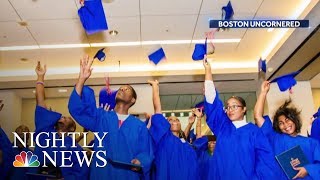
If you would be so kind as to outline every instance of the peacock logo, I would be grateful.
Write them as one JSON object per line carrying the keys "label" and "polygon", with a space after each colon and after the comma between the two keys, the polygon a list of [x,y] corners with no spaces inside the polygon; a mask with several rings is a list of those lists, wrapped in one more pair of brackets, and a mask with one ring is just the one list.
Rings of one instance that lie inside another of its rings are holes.
{"label": "peacock logo", "polygon": [[30,151],[27,152],[23,151],[19,154],[21,155],[16,155],[15,157],[15,161],[13,162],[13,166],[16,167],[39,167],[40,163],[38,160],[38,159],[37,155],[32,155],[34,154]]}

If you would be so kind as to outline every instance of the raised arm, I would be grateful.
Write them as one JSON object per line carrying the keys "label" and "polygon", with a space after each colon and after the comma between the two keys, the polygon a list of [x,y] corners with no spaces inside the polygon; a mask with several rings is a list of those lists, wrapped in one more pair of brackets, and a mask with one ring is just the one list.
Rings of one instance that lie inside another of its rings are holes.
{"label": "raised arm", "polygon": [[43,68],[41,65],[39,60],[38,63],[36,67],[35,71],[37,74],[36,91],[36,101],[37,105],[42,107],[45,108],[46,108],[45,99],[44,79],[44,78],[46,71],[46,66],[45,64]]}
{"label": "raised arm", "polygon": [[197,119],[196,128],[196,137],[197,139],[202,137],[201,126],[201,120],[203,115],[202,113],[202,109],[196,109],[195,108],[194,113]]}
{"label": "raised arm", "polygon": [[261,91],[254,108],[254,116],[255,122],[258,127],[260,127],[264,124],[265,120],[263,117],[264,109],[265,99],[266,101],[266,96],[270,88],[270,82],[268,81],[264,81],[261,86]]}
{"label": "raised arm", "polygon": [[162,113],[161,104],[159,93],[159,82],[157,80],[153,81],[152,80],[148,80],[148,83],[152,86],[153,92],[153,102],[155,114],[158,113]]}
{"label": "raised arm", "polygon": [[188,121],[188,123],[184,131],[185,136],[188,137],[190,133],[190,131],[195,121],[195,117],[193,113],[189,118]]}
{"label": "raised arm", "polygon": [[81,96],[83,87],[87,79],[90,77],[92,72],[92,68],[91,67],[93,62],[93,58],[90,59],[88,55],[87,55],[81,59],[80,64],[80,71],[78,81],[75,88],[78,95]]}

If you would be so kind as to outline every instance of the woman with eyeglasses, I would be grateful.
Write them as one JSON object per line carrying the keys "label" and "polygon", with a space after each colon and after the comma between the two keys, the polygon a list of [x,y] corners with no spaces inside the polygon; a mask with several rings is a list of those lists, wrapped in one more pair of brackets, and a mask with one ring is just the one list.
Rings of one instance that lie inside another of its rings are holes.
{"label": "woman with eyeglasses", "polygon": [[205,70],[205,111],[207,124],[217,138],[214,155],[209,164],[210,168],[208,179],[213,179],[217,180],[224,179],[250,180],[257,179],[277,179],[277,172],[273,172],[277,166],[272,149],[266,137],[257,126],[251,123],[247,123],[245,118],[246,110],[246,103],[242,98],[233,96],[227,100],[225,110],[223,108],[223,104],[219,97],[219,95],[215,88],[212,77],[211,68],[210,64],[204,58],[203,63]]}
{"label": "woman with eyeglasses", "polygon": [[152,174],[152,179],[157,180],[195,180],[199,179],[197,159],[197,156],[195,151],[189,143],[185,141],[185,139],[181,137],[181,126],[180,122],[178,118],[172,116],[167,119],[162,115],[158,81],[147,81],[152,85],[153,93],[153,101],[155,114],[151,118],[151,126],[149,130],[155,146],[154,151],[154,157],[155,155],[154,163],[155,165]]}
{"label": "woman with eyeglasses", "polygon": [[[299,135],[302,126],[302,122],[300,118],[300,112],[294,107],[289,107],[291,100],[287,101],[280,107],[276,111],[272,123],[268,115],[263,117],[264,109],[264,105],[267,93],[269,92],[270,86],[270,82],[266,81],[261,84],[261,91],[254,109],[254,116],[256,124],[260,127],[262,131],[268,138],[271,144],[276,155],[280,154],[285,151],[299,145],[306,156],[310,163],[303,167],[293,166],[292,168],[296,170],[297,173],[293,179],[320,179],[320,149],[319,144],[317,140]],[[286,175],[283,171],[279,171],[281,172],[279,179],[286,179]],[[280,170],[280,166],[276,167]]]}

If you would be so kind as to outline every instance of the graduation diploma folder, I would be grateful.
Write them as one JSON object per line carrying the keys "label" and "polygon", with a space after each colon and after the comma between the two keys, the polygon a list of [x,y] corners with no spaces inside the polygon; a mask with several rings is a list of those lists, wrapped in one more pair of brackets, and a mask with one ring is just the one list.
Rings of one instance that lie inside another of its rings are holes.
{"label": "graduation diploma folder", "polygon": [[113,160],[109,158],[107,160],[108,164],[109,163],[113,165],[113,166],[117,166],[125,169],[138,168],[140,168],[140,170],[143,166],[131,163],[121,161]]}
{"label": "graduation diploma folder", "polygon": [[292,148],[286,151],[285,151],[278,155],[276,155],[276,158],[278,162],[288,178],[291,179],[299,172],[295,170],[294,171],[293,167],[302,167],[310,163],[302,150],[300,146],[296,146]]}

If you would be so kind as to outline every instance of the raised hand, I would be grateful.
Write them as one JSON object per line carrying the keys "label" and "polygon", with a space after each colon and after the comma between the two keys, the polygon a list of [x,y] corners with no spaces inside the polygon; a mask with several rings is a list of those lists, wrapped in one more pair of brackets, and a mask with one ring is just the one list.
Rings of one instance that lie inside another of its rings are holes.
{"label": "raised hand", "polygon": [[188,121],[189,124],[193,124],[195,121],[195,116],[192,114],[193,115],[189,116]]}
{"label": "raised hand", "polygon": [[148,82],[151,86],[158,85],[159,85],[159,84],[158,80],[148,80]]}
{"label": "raised hand", "polygon": [[192,111],[193,114],[197,116],[195,117],[202,117],[203,113],[202,115],[202,109],[197,108],[193,108]]}
{"label": "raised hand", "polygon": [[35,73],[36,72],[38,76],[44,76],[46,72],[46,65],[43,66],[45,67],[42,67],[40,61],[38,61],[38,63],[35,69]]}
{"label": "raised hand", "polygon": [[268,92],[270,89],[270,82],[268,81],[264,81],[261,85],[261,92],[264,93],[268,93]]}
{"label": "raised hand", "polygon": [[92,64],[93,64],[93,60],[92,58],[90,59],[88,55],[87,55],[83,57],[80,62],[80,70],[79,79],[84,80],[82,81],[86,81],[91,75],[93,68],[91,68]]}
{"label": "raised hand", "polygon": [[206,70],[210,70],[211,73],[211,66],[209,62],[207,60],[206,54],[203,60],[203,65]]}

